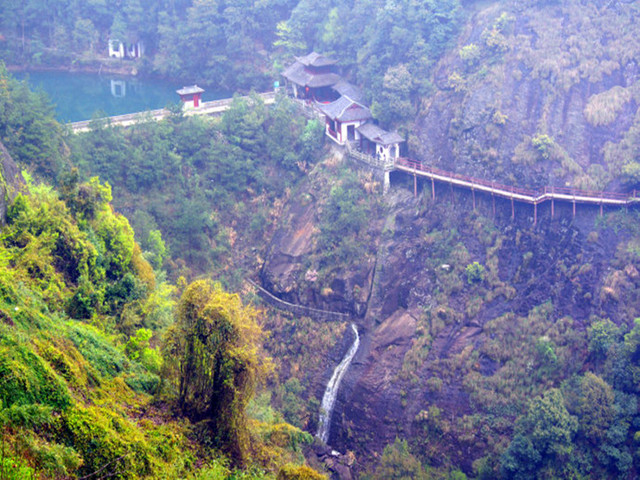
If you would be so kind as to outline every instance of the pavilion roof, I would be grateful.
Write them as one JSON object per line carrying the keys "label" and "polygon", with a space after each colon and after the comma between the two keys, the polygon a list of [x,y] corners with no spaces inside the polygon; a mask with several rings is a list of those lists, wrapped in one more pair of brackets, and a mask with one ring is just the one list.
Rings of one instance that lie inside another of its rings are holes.
{"label": "pavilion roof", "polygon": [[336,65],[337,61],[318,53],[314,51],[302,57],[296,57],[296,60],[305,66],[310,67],[322,67]]}
{"label": "pavilion roof", "polygon": [[362,103],[364,99],[364,95],[361,89],[355,85],[343,79],[342,79],[332,86],[333,90],[334,90],[341,95],[346,96],[357,102]]}
{"label": "pavilion roof", "polygon": [[360,134],[372,142],[383,145],[390,145],[404,142],[404,138],[396,132],[389,132],[371,123],[367,123],[356,128]]}
{"label": "pavilion roof", "polygon": [[179,95],[183,96],[186,95],[190,95],[199,93],[203,93],[205,90],[195,85],[191,86],[186,86],[176,91]]}
{"label": "pavilion roof", "polygon": [[324,114],[333,120],[337,120],[342,122],[346,122],[362,120],[363,121],[372,118],[372,115],[370,109],[346,96],[342,96],[337,100],[327,104],[318,104],[318,106]]}
{"label": "pavilion roof", "polygon": [[297,85],[317,88],[331,86],[340,81],[340,75],[333,73],[318,73],[316,74],[305,69],[305,65],[297,61],[296,62],[283,71],[282,75],[286,78]]}

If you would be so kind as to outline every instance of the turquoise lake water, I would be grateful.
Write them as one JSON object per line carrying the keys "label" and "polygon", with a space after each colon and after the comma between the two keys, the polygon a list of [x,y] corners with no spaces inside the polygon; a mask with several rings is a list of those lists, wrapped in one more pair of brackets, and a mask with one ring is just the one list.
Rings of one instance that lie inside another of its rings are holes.
{"label": "turquoise lake water", "polygon": [[[176,91],[185,85],[159,80],[80,73],[56,72],[17,72],[12,75],[21,80],[27,79],[33,90],[40,89],[47,93],[56,107],[56,116],[60,122],[71,122],[91,119],[96,111],[100,110],[110,116],[161,108],[165,107],[168,103],[176,103],[180,100]],[[205,90],[203,97],[204,101],[230,97],[230,93],[208,89],[204,86]]]}

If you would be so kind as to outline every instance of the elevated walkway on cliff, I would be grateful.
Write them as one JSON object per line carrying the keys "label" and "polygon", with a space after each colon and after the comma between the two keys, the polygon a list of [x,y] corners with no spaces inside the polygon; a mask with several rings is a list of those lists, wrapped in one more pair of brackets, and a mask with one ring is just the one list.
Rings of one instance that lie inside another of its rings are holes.
{"label": "elevated walkway on cliff", "polygon": [[409,158],[401,157],[393,159],[373,157],[358,151],[351,146],[347,145],[347,154],[352,159],[383,172],[385,176],[385,181],[384,191],[388,188],[389,179],[388,174],[393,171],[403,172],[414,176],[414,193],[417,192],[415,180],[419,177],[431,180],[431,188],[432,198],[436,199],[436,191],[435,182],[444,183],[452,186],[471,190],[475,210],[475,193],[479,192],[510,200],[512,204],[512,217],[514,213],[513,202],[530,204],[534,206],[534,224],[537,220],[537,205],[547,202],[551,202],[551,214],[554,215],[554,205],[555,201],[572,203],[574,215],[576,204],[582,204],[599,206],[602,214],[603,206],[616,207],[627,207],[640,205],[640,194],[635,190],[630,193],[623,193],[603,191],[590,191],[573,188],[549,186],[537,189],[531,188],[510,186],[440,169]]}
{"label": "elevated walkway on cliff", "polygon": [[[129,126],[140,122],[151,121],[160,121],[170,116],[171,112],[164,108],[160,109],[121,115],[101,118],[100,120],[108,121],[111,126]],[[223,99],[206,102],[202,102],[197,108],[188,109],[184,111],[184,116],[209,115],[215,115],[220,114],[228,110],[234,98]],[[73,133],[79,133],[89,131],[92,120],[68,123]],[[258,94],[265,104],[269,105],[275,103],[276,92],[267,92]],[[248,96],[239,98],[247,100],[252,98]]]}
{"label": "elevated walkway on cliff", "polygon": [[345,313],[322,310],[302,305],[294,304],[283,300],[277,297],[267,290],[250,279],[245,279],[255,290],[258,296],[266,303],[279,310],[289,312],[299,316],[305,316],[315,320],[325,322],[329,321],[342,322],[349,321],[352,315]]}

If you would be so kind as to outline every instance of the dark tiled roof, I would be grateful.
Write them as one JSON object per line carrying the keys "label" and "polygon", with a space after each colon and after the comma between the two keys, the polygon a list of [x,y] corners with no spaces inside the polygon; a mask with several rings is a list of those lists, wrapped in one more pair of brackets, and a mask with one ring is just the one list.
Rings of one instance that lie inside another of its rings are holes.
{"label": "dark tiled roof", "polygon": [[312,52],[307,55],[302,57],[296,57],[296,60],[305,66],[320,67],[335,65],[337,61],[324,56],[315,52]]}
{"label": "dark tiled roof", "polygon": [[327,73],[323,74],[311,75],[311,77],[307,84],[307,86],[314,88],[326,87],[331,86],[335,84],[340,80],[340,76],[334,73]]}
{"label": "dark tiled roof", "polygon": [[202,93],[205,91],[201,88],[196,85],[192,85],[194,86],[186,86],[176,91],[179,95],[189,95],[193,94]]}
{"label": "dark tiled roof", "polygon": [[385,145],[389,145],[404,142],[404,138],[396,132],[389,132],[371,123],[367,123],[358,127],[357,129],[360,134],[371,141],[378,144]]}
{"label": "dark tiled roof", "polygon": [[298,85],[311,87],[312,88],[317,88],[331,86],[340,81],[340,76],[334,73],[326,73],[314,74],[305,70],[304,65],[299,62],[297,62],[285,69],[282,75],[290,81]]}
{"label": "dark tiled roof", "polygon": [[296,62],[285,69],[282,74],[285,78],[296,84],[301,85],[305,85],[308,78],[308,73],[304,71],[304,66],[300,63],[296,61]]}
{"label": "dark tiled roof", "polygon": [[343,79],[339,80],[332,88],[341,95],[346,96],[352,99],[357,102],[362,103],[364,99],[364,96],[360,88],[354,85]]}
{"label": "dark tiled roof", "polygon": [[362,120],[367,120],[372,118],[371,112],[368,108],[346,96],[342,96],[337,100],[327,104],[319,104],[320,110],[326,115],[333,120],[338,120],[342,122],[346,122]]}

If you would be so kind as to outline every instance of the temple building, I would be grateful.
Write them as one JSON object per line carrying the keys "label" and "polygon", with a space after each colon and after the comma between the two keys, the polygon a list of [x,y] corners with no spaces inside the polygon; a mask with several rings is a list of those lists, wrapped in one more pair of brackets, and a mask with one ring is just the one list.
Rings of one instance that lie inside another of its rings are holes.
{"label": "temple building", "polygon": [[318,109],[325,115],[326,123],[325,131],[328,136],[338,144],[343,145],[348,141],[358,141],[360,137],[357,129],[372,118],[369,108],[357,102],[346,96],[341,96],[335,101],[330,103],[318,105]]}
{"label": "temple building", "polygon": [[204,90],[196,85],[184,87],[177,91],[183,104],[183,109],[190,109],[199,108],[201,101],[201,96]]}
{"label": "temple building", "polygon": [[363,92],[356,86],[343,79],[336,71],[336,61],[315,52],[302,57],[296,57],[296,61],[282,73],[293,97],[303,100],[325,116],[325,134],[340,146],[349,142],[349,146],[371,156],[386,161],[391,161],[400,156],[400,144],[405,141],[398,133],[385,131],[373,123],[370,109],[366,106]]}
{"label": "temple building", "polygon": [[404,138],[396,132],[389,132],[384,130],[372,123],[366,123],[358,127],[356,131],[360,138],[360,151],[367,154],[380,158],[387,161],[400,157],[400,144],[404,142]]}
{"label": "temple building", "polygon": [[331,87],[338,83],[342,79],[336,72],[336,61],[315,52],[313,52],[303,57],[296,57],[296,61],[284,71],[282,75],[286,79],[287,83],[292,89],[293,97],[301,99],[315,100],[320,102],[336,100],[337,96],[335,92]]}
{"label": "temple building", "polygon": [[121,59],[128,58],[134,59],[142,57],[144,53],[144,44],[139,41],[134,43],[126,44],[119,40],[115,39],[110,39],[108,42],[108,56],[112,58],[117,58]]}

